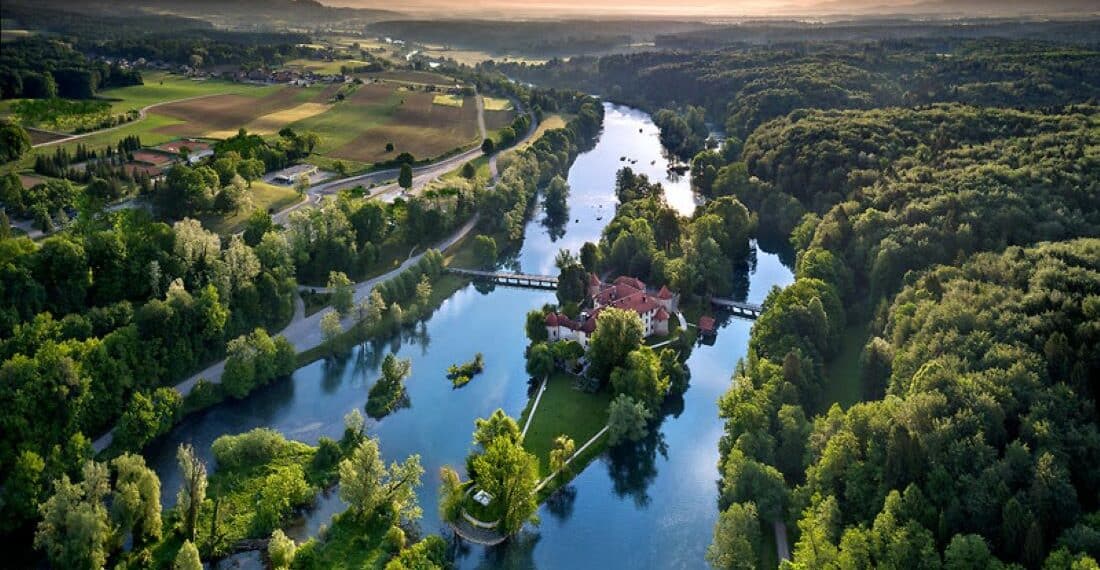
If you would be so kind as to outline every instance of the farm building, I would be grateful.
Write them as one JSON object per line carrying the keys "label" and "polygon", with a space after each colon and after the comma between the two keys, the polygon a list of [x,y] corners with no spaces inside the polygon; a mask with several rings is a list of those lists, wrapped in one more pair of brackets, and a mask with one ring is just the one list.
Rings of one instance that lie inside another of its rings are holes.
{"label": "farm building", "polygon": [[310,164],[299,164],[284,169],[275,174],[273,181],[284,184],[292,184],[299,176],[304,174],[310,176],[317,172],[317,167]]}
{"label": "farm building", "polygon": [[202,159],[213,155],[214,152],[210,143],[193,139],[182,139],[164,143],[155,147],[153,149],[179,156],[185,147],[188,151],[189,163],[193,164]]}
{"label": "farm building", "polygon": [[574,320],[562,314],[550,313],[546,315],[546,327],[551,341],[564,340],[574,340],[586,347],[589,338],[594,331],[600,312],[609,307],[632,311],[638,314],[643,324],[645,337],[669,334],[669,324],[671,313],[675,312],[678,298],[664,285],[655,293],[650,293],[645,283],[633,277],[621,276],[611,283],[603,283],[595,274],[590,274],[588,291],[593,309],[589,312],[583,312],[578,320]]}

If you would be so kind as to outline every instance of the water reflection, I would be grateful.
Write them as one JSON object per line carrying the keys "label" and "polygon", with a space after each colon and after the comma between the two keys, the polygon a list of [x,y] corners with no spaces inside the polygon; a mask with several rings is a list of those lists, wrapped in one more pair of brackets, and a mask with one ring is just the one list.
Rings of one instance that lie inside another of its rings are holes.
{"label": "water reflection", "polygon": [[[367,426],[370,434],[378,436],[387,462],[418,453],[426,472],[418,497],[424,513],[423,532],[441,532],[445,527],[438,518],[438,471],[444,464],[463,469],[475,418],[487,416],[498,407],[518,417],[534,387],[524,371],[525,312],[555,300],[553,292],[475,284],[454,293],[429,319],[388,339],[364,343],[342,357],[314,362],[298,370],[291,379],[263,387],[242,401],[230,401],[185,420],[145,454],[162,479],[164,503],[173,503],[180,483],[175,464],[176,445],[189,441],[209,461],[210,444],[220,435],[268,426],[301,441],[314,444],[320,436],[341,437],[344,415],[353,409],[363,410],[369,388],[377,379],[382,358],[389,353],[412,360],[412,373],[405,386],[412,405]],[[720,328],[712,346],[694,346],[687,363],[692,378],[683,398],[669,403],[645,440],[603,454],[540,509],[541,523],[496,548],[456,545],[456,566],[467,568],[700,568],[716,515],[718,442],[722,432],[716,401],[727,388],[737,360],[745,354],[751,322],[718,314]],[[555,255],[563,246],[575,251],[586,241],[596,241],[612,214],[614,174],[624,153],[639,161],[633,167],[666,184],[670,199],[685,207],[692,197],[684,181],[665,181],[656,130],[643,112],[607,105],[607,121],[599,144],[576,161],[569,175],[571,219],[555,242],[539,215],[527,225],[524,245],[514,258],[517,267],[530,272],[552,273]],[[775,248],[761,240],[755,259],[740,272],[739,295],[753,302],[761,302],[773,285],[787,285],[793,277]],[[299,540],[316,534],[320,526],[346,507],[332,491],[319,495],[314,509],[288,532]],[[477,351],[485,355],[486,370],[457,391],[446,378],[447,365],[469,360]]]}

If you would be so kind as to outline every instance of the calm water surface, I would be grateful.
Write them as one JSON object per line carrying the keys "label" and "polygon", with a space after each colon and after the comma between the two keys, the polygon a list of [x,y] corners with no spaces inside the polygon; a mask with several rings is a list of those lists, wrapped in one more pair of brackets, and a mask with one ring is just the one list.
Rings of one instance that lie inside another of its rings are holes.
{"label": "calm water surface", "polygon": [[[474,420],[500,408],[518,417],[532,388],[524,371],[525,312],[555,300],[552,292],[469,286],[454,294],[429,319],[388,342],[361,345],[340,361],[319,361],[298,370],[290,380],[264,387],[240,402],[228,402],[187,419],[146,454],[162,479],[165,503],[173,503],[180,481],[173,456],[178,443],[190,442],[212,462],[208,448],[218,436],[264,426],[277,429],[290,438],[314,444],[320,436],[340,437],[345,413],[364,407],[369,387],[378,379],[381,360],[388,352],[412,360],[412,374],[407,383],[410,406],[368,426],[369,433],[380,438],[383,454],[392,461],[418,452],[426,472],[418,497],[425,514],[421,524],[426,533],[444,530],[437,514],[438,468],[446,464],[461,468],[470,449]],[[712,346],[697,345],[690,358],[691,386],[680,401],[669,403],[664,418],[644,442],[600,456],[555,499],[540,509],[541,523],[495,549],[468,545],[459,551],[458,568],[700,568],[716,515],[718,442],[722,428],[715,401],[728,387],[732,369],[746,351],[751,322],[726,317]],[[595,241],[614,213],[614,176],[625,156],[638,162],[625,164],[664,184],[669,202],[688,215],[696,204],[686,179],[668,180],[655,127],[644,112],[606,104],[605,129],[595,148],[579,156],[569,173],[571,218],[562,228],[547,227],[539,213],[527,226],[525,244],[511,264],[527,272],[552,273],[554,257],[561,247],[576,251],[584,241]],[[789,284],[793,276],[777,255],[757,249],[755,262],[746,268],[748,300],[760,302],[772,286]],[[344,507],[335,492],[319,498],[317,507],[289,531],[299,540],[310,536]],[[454,390],[444,374],[448,365],[470,359],[478,351],[485,355],[486,370],[463,389]]]}

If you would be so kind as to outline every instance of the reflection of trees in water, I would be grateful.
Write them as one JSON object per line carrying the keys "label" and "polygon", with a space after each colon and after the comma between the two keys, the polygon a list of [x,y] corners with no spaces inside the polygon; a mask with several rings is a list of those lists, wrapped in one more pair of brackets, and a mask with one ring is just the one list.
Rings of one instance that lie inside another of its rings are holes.
{"label": "reflection of trees in water", "polygon": [[[339,388],[350,358],[346,352],[323,360],[321,368],[321,385],[322,391],[326,394],[330,394]],[[358,354],[355,359],[358,360]]]}
{"label": "reflection of trees in water", "polygon": [[748,294],[750,285],[749,277],[755,270],[757,261],[755,248],[750,248],[750,252],[747,258],[741,263],[735,263],[732,284],[731,298],[738,300],[745,300]]}
{"label": "reflection of trees in water", "polygon": [[[259,421],[259,425],[266,425],[271,423],[279,412],[284,409],[294,399],[295,383],[292,377],[277,380],[262,388],[262,396],[255,399],[256,403],[253,408],[255,416]],[[249,406],[253,404],[246,404],[252,397],[239,401],[244,405]]]}
{"label": "reflection of trees in water", "polygon": [[567,485],[560,488],[548,497],[545,503],[547,511],[558,520],[563,523],[569,520],[573,513],[578,490],[572,485]]}
{"label": "reflection of trees in water", "polygon": [[790,268],[795,267],[796,253],[790,243],[789,236],[773,230],[767,231],[771,228],[770,224],[761,224],[756,240],[756,244],[762,251],[778,256],[782,264]]}
{"label": "reflection of trees in water", "polygon": [[638,442],[629,442],[610,448],[607,453],[607,465],[615,494],[619,497],[631,496],[636,506],[643,508],[647,506],[651,499],[647,492],[657,475],[656,458],[659,452],[662,457],[667,458],[667,445],[660,430],[660,423],[650,426],[649,435]]}
{"label": "reflection of trees in water", "polygon": [[536,546],[541,537],[538,532],[531,530],[524,530],[498,546],[486,548],[482,557],[477,566],[478,569],[509,569],[524,570],[536,568],[533,554]]}
{"label": "reflection of trees in water", "polygon": [[431,344],[431,336],[428,331],[426,320],[420,320],[412,330],[410,341],[412,343],[420,346],[422,356],[427,356],[429,348]]}
{"label": "reflection of trees in water", "polygon": [[487,280],[475,280],[473,283],[475,290],[484,295],[487,295],[495,291],[496,287],[495,283],[491,281]]}
{"label": "reflection of trees in water", "polygon": [[555,242],[566,234],[566,225],[570,219],[569,208],[567,207],[563,215],[559,217],[553,217],[548,214],[542,219],[541,223],[546,229],[551,242]]}

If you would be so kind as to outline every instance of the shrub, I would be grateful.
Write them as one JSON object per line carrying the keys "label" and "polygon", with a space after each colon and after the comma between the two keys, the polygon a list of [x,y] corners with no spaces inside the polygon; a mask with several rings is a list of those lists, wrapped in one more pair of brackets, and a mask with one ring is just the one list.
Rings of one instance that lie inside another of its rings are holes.
{"label": "shrub", "polygon": [[211,448],[215,458],[220,467],[231,469],[248,467],[268,463],[281,454],[287,452],[288,442],[281,434],[271,428],[257,428],[248,432],[237,435],[224,435],[216,439]]}

